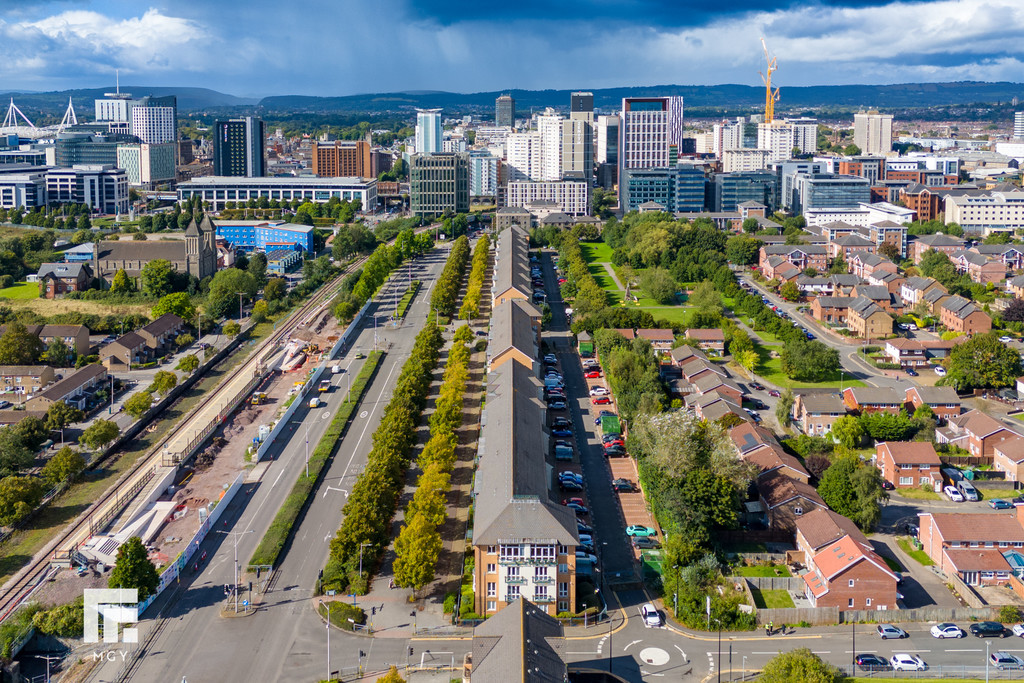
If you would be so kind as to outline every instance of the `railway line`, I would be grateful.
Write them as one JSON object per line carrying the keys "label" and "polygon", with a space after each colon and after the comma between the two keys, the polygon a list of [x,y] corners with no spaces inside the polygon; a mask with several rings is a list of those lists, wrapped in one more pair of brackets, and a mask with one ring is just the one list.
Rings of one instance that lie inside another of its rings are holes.
{"label": "railway line", "polygon": [[[0,623],[7,619],[45,581],[59,569],[59,563],[66,564],[77,547],[109,522],[142,490],[158,468],[165,464],[170,445],[184,442],[189,450],[197,446],[198,433],[190,439],[189,432],[204,431],[200,443],[211,435],[227,415],[223,413],[238,390],[238,378],[258,377],[283,341],[296,332],[309,326],[323,313],[340,290],[342,279],[366,262],[367,257],[361,257],[347,265],[341,274],[323,286],[287,318],[285,322],[256,348],[240,369],[199,402],[163,442],[156,445],[106,493],[64,530],[5,586],[0,591]],[[207,419],[208,425],[199,430],[196,424]],[[214,411],[211,419],[211,410],[220,405],[220,411]]]}

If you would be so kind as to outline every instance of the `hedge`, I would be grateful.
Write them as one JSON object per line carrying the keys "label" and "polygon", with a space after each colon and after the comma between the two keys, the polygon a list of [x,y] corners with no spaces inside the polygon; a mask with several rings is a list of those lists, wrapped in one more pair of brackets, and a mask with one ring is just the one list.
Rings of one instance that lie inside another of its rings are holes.
{"label": "hedge", "polygon": [[[354,624],[363,625],[366,623],[366,616],[364,610],[358,606],[349,604],[341,601],[332,601],[327,603],[321,602],[318,607],[319,614],[325,619],[329,619],[331,624],[342,629],[350,631],[354,631]],[[329,604],[331,609],[326,608]],[[348,620],[352,619],[353,623]]]}
{"label": "hedge", "polygon": [[461,236],[456,240],[443,270],[435,286],[431,301],[431,308],[444,316],[451,316],[454,311],[458,292],[469,256],[469,244],[467,236]]}
{"label": "hedge", "polygon": [[476,317],[479,311],[479,304],[489,259],[489,249],[490,241],[488,236],[484,235],[480,238],[473,252],[471,270],[466,294],[459,312],[459,317],[465,320],[470,320]]}
{"label": "hedge", "polygon": [[249,561],[249,566],[275,565],[309,496],[313,491],[320,474],[346,430],[347,426],[359,403],[367,386],[382,361],[384,351],[373,351],[368,356],[366,362],[352,383],[351,392],[339,409],[325,433],[310,456],[308,474],[302,472]]}
{"label": "hedge", "polygon": [[420,287],[421,283],[419,280],[414,280],[411,284],[397,305],[395,314],[397,318],[404,318],[414,298]]}

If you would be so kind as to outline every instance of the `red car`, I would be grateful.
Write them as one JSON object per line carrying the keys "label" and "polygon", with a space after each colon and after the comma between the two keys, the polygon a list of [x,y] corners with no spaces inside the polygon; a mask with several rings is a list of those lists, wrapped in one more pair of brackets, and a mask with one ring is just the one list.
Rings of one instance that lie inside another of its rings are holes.
{"label": "red car", "polygon": [[571,497],[573,498],[564,499],[562,505],[568,505],[574,503],[582,506],[584,503],[583,499],[579,497]]}
{"label": "red car", "polygon": [[585,373],[585,377],[589,379],[596,378],[602,378],[602,373],[598,370],[593,370]]}
{"label": "red car", "polygon": [[564,278],[558,278],[558,284],[562,284],[566,283],[567,280]]}
{"label": "red car", "polygon": [[612,402],[610,396],[597,396],[592,398],[592,405],[610,405]]}
{"label": "red car", "polygon": [[624,447],[625,445],[623,440],[619,439],[615,439],[608,441],[604,442],[603,445],[605,448],[613,446]]}

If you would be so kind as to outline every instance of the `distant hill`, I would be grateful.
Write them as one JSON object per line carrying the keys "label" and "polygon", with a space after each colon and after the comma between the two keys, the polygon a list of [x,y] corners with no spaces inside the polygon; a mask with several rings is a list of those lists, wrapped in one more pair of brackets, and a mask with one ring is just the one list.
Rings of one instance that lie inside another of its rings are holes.
{"label": "distant hill", "polygon": [[[106,92],[112,92],[115,88],[78,89],[61,91],[41,92],[9,91],[0,93],[0,104],[6,104],[13,97],[17,106],[31,118],[41,113],[47,115],[60,117],[63,113],[70,95],[78,113],[91,119],[94,111],[94,100],[103,97]],[[159,96],[176,95],[179,112],[183,112],[226,107],[253,106],[259,101],[254,98],[241,98],[204,88],[190,87],[154,87],[123,85],[120,91],[130,93],[137,98],[147,95]]]}
{"label": "distant hill", "polygon": [[[783,108],[852,107],[906,108],[969,104],[983,102],[1007,102],[1016,96],[1024,99],[1024,83],[949,82],[945,83],[910,83],[904,84],[783,87],[779,106]],[[521,112],[552,106],[564,109],[568,106],[570,90],[506,90],[465,94],[444,92],[399,92],[330,97],[300,96],[273,96],[262,99],[259,104],[266,112],[389,112],[406,111],[416,108],[440,108],[461,110],[493,108],[495,97],[508,92],[515,98],[517,110]],[[616,110],[625,96],[682,95],[687,107],[758,107],[764,104],[764,87],[724,84],[711,86],[689,86],[671,85],[593,90],[596,107],[606,111]]]}

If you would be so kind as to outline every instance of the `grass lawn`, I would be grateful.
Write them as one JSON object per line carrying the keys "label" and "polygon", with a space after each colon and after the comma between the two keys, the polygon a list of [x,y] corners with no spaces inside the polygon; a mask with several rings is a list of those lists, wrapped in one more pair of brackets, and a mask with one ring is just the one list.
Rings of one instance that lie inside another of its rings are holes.
{"label": "grass lawn", "polygon": [[0,290],[0,297],[26,300],[38,298],[39,294],[39,287],[38,283],[19,282],[12,286]]}
{"label": "grass lawn", "polygon": [[731,553],[766,553],[767,549],[764,543],[749,541],[726,544],[723,549],[726,554]]}
{"label": "grass lawn", "polygon": [[942,500],[941,496],[930,489],[918,488],[900,488],[895,493],[901,497],[917,500]]}
{"label": "grass lawn", "polygon": [[737,576],[754,577],[791,577],[792,575],[787,567],[783,566],[759,565],[753,566],[734,567],[732,574]]}
{"label": "grass lawn", "polygon": [[791,608],[796,607],[788,591],[784,590],[761,590],[752,587],[751,592],[755,603],[755,607],[762,609]]}
{"label": "grass lawn", "polygon": [[909,538],[902,537],[897,539],[897,542],[900,548],[911,557],[923,566],[932,566],[935,564],[927,554],[922,550],[915,549]]}
{"label": "grass lawn", "polygon": [[975,483],[974,485],[983,500],[989,500],[998,499],[1011,500],[1014,496],[1016,492],[1012,489],[1001,488],[983,487],[979,486]]}
{"label": "grass lawn", "polygon": [[675,325],[686,326],[692,316],[695,309],[683,307],[643,307],[641,310],[648,312],[657,320],[667,320]]}
{"label": "grass lawn", "polygon": [[890,569],[890,570],[898,572],[903,572],[904,570],[903,566],[896,560],[890,557],[882,556],[882,558]]}
{"label": "grass lawn", "polygon": [[761,353],[761,362],[756,369],[755,374],[775,385],[787,388],[807,388],[812,387],[829,388],[862,387],[867,385],[844,371],[842,381],[837,373],[834,377],[822,382],[803,382],[792,380],[782,372],[780,358],[767,358],[767,353]]}
{"label": "grass lawn", "polygon": [[590,263],[599,262],[611,262],[613,251],[609,245],[603,242],[581,242],[580,245],[584,258]]}

